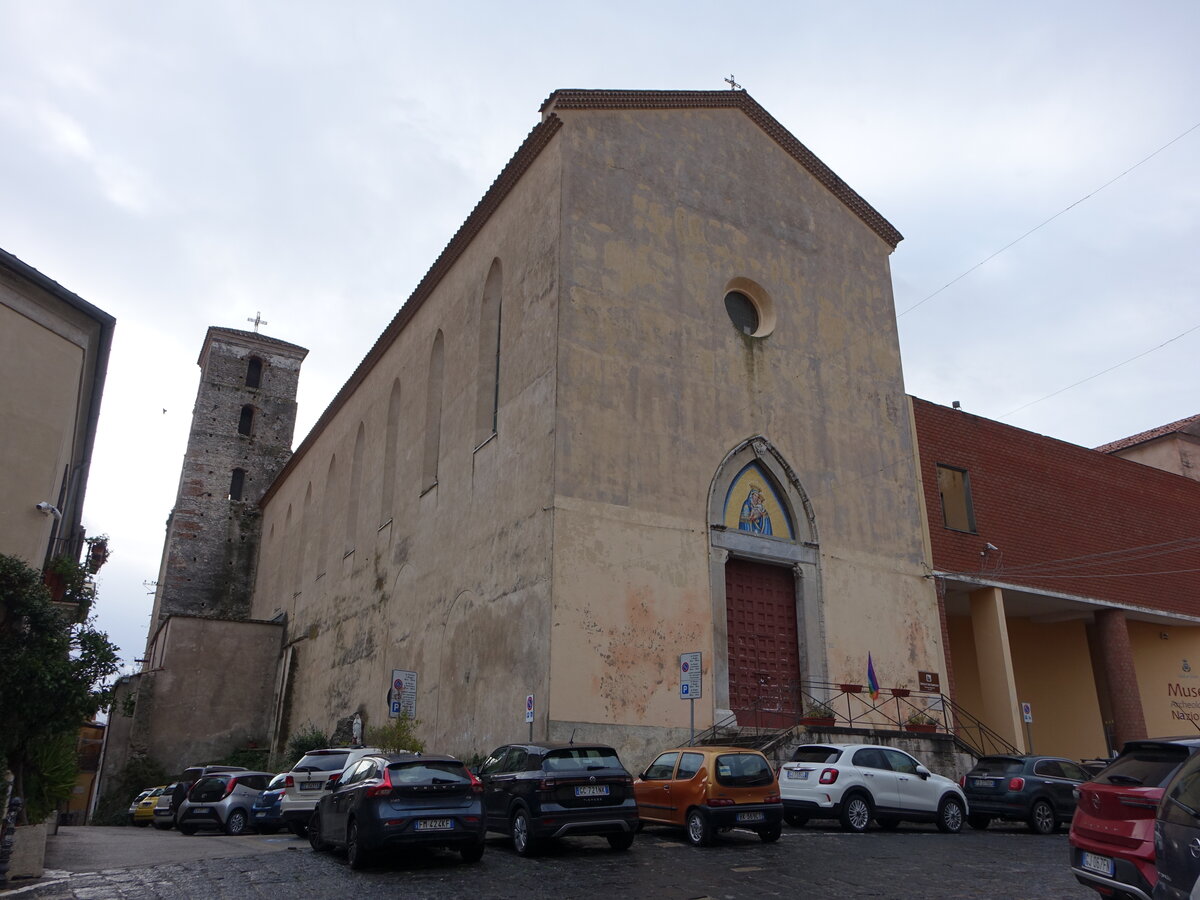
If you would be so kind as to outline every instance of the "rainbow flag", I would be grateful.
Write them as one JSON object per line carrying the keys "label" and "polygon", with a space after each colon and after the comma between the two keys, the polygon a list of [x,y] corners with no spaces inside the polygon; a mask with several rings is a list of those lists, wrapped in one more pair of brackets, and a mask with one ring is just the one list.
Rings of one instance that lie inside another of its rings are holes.
{"label": "rainbow flag", "polygon": [[868,660],[867,679],[869,695],[873,701],[877,700],[880,694],[879,683],[873,665],[872,657],[869,651]]}

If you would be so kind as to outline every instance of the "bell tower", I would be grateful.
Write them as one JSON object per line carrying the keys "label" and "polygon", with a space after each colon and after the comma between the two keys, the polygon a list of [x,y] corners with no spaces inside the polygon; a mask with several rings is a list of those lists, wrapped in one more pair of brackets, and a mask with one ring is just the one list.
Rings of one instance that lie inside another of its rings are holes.
{"label": "bell tower", "polygon": [[147,645],[151,644],[163,618],[177,614],[240,620],[248,615],[260,536],[258,501],[290,457],[295,421],[299,370],[308,350],[255,332],[209,327],[199,356],[200,380],[176,501],[169,517]]}

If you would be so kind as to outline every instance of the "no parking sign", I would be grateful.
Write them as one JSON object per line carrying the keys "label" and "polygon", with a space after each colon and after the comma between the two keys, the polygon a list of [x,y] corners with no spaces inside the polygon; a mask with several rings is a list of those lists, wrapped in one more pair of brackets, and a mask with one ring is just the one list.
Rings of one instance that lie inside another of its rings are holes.
{"label": "no parking sign", "polygon": [[533,723],[534,719],[534,712],[535,706],[533,693],[526,696],[525,711],[525,723]]}
{"label": "no parking sign", "polygon": [[404,714],[416,719],[416,700],[418,676],[416,671],[393,669],[388,695],[389,703],[389,717],[397,718]]}

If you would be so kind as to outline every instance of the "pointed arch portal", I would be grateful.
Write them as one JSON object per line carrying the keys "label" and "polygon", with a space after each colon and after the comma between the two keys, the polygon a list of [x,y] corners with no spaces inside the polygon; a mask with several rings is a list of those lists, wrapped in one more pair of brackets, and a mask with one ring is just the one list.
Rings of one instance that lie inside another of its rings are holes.
{"label": "pointed arch portal", "polygon": [[718,720],[733,712],[741,726],[776,727],[793,724],[801,710],[802,680],[823,680],[826,667],[817,531],[811,505],[795,473],[768,440],[760,436],[745,441],[729,453],[719,468],[710,490],[710,578],[714,607],[714,686]]}

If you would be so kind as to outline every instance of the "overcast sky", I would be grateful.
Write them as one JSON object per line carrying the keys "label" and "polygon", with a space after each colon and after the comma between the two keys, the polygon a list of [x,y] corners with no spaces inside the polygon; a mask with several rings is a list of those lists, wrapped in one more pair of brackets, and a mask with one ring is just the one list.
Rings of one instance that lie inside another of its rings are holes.
{"label": "overcast sky", "polygon": [[[297,444],[538,119],[538,106],[555,88],[724,89],[729,74],[906,236],[891,259],[907,389],[914,395],[1090,447],[1200,412],[1196,388],[1200,327],[1200,128],[1200,51],[1200,2],[1175,2],[689,3],[521,4],[206,0],[163,3],[0,0],[0,246],[118,318],[85,514],[88,532],[110,534],[113,557],[100,576],[99,621],[130,661],[142,654],[166,519],[174,500],[199,373],[195,362],[208,325],[242,328],[261,309],[267,334],[311,349],[301,375]],[[1083,198],[1088,198],[918,307],[905,312],[1001,248]],[[1049,399],[1040,399],[1181,336],[1165,347]]]}

